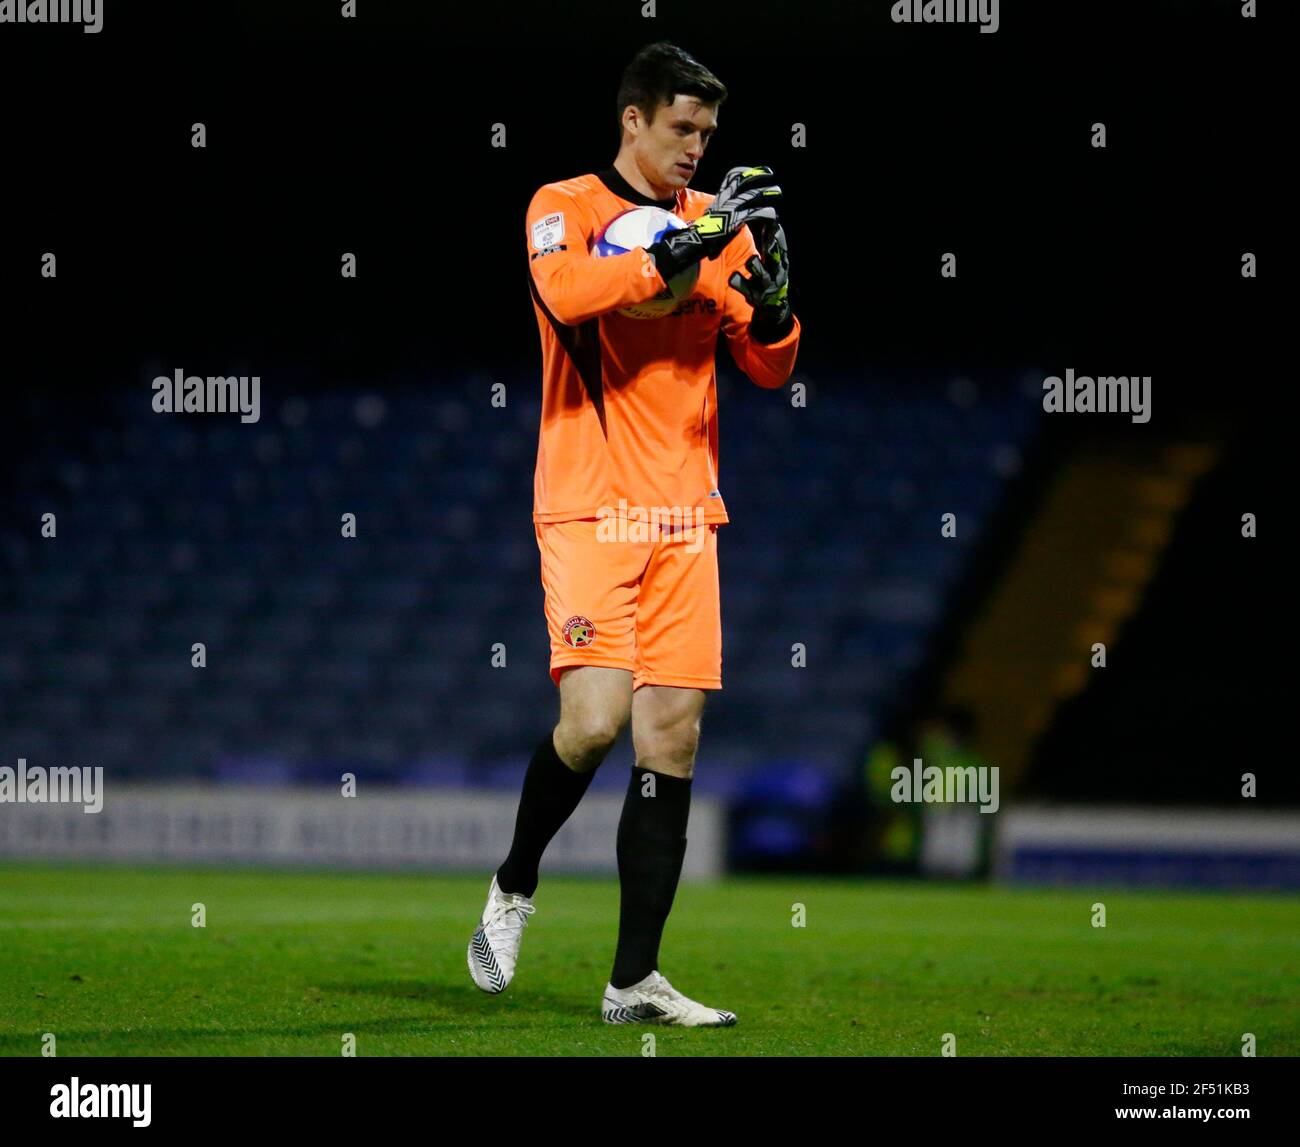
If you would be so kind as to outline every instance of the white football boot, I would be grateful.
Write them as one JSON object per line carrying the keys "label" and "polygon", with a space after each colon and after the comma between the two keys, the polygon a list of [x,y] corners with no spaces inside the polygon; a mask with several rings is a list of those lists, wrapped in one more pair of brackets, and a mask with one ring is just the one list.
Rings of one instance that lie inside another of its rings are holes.
{"label": "white football boot", "polygon": [[531,899],[521,894],[507,894],[501,891],[494,873],[491,883],[487,903],[479,924],[468,946],[468,965],[475,985],[485,992],[495,994],[502,992],[512,979],[515,971],[522,935],[530,915],[536,911]]}
{"label": "white football boot", "polygon": [[680,1026],[733,1026],[737,1021],[736,1014],[703,1005],[686,997],[677,991],[656,969],[640,982],[625,989],[618,989],[607,983],[602,1003],[602,1017],[605,1023],[649,1023]]}

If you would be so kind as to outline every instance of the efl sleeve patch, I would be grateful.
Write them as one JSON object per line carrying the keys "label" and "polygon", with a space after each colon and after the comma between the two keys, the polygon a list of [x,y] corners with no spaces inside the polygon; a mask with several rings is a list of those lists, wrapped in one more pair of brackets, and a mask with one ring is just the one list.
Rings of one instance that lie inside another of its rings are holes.
{"label": "efl sleeve patch", "polygon": [[555,247],[563,240],[565,233],[565,224],[563,212],[555,212],[547,215],[533,224],[531,230],[532,247],[539,251]]}
{"label": "efl sleeve patch", "polygon": [[560,245],[546,248],[540,251],[533,252],[530,257],[530,261],[535,260],[545,255],[559,251],[563,251],[567,250],[567,245],[561,243]]}

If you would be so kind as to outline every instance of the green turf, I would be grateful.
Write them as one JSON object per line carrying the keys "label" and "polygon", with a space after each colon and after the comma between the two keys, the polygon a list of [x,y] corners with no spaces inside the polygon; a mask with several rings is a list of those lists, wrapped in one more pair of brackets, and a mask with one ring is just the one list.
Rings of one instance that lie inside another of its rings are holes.
{"label": "green turf", "polygon": [[[736,1028],[691,1030],[603,1025],[597,1012],[615,943],[618,893],[615,880],[548,877],[540,888],[515,982],[498,998],[480,993],[469,979],[464,951],[486,895],[487,874],[475,877],[9,866],[0,867],[0,1055],[39,1055],[42,1033],[55,1033],[58,1055],[340,1055],[342,1033],[354,1033],[359,1055],[640,1055],[645,1033],[654,1033],[658,1055],[939,1055],[945,1032],[955,1034],[957,1055],[1234,1056],[1246,1031],[1256,1034],[1259,1056],[1300,1055],[1300,904],[1295,897],[1142,893],[1113,889],[1011,891],[991,888],[793,877],[731,879],[713,886],[683,885],[666,931],[660,969],[686,994],[739,1014]],[[1108,927],[1091,927],[1091,905],[1105,903]],[[191,927],[191,905],[206,905],[206,928]],[[791,927],[794,904],[806,906],[806,928]]]}

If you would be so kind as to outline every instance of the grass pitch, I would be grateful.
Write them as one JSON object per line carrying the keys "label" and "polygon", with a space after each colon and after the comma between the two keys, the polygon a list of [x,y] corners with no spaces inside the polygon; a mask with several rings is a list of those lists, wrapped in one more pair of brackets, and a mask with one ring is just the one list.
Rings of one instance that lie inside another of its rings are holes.
{"label": "grass pitch", "polygon": [[[644,1033],[654,1032],[658,1055],[791,1056],[937,1056],[948,1032],[961,1056],[1238,1056],[1243,1032],[1256,1034],[1259,1056],[1300,1055],[1300,900],[1294,897],[1136,892],[1118,889],[1025,890],[818,878],[732,878],[714,886],[682,885],[665,933],[660,970],[685,994],[738,1013],[737,1027],[705,1030],[604,1025],[598,1014],[617,939],[617,881],[543,876],[514,982],[501,997],[479,993],[468,976],[465,948],[486,896],[489,873],[471,877],[9,865],[0,869],[0,1055],[39,1055],[43,1033],[56,1035],[58,1055],[338,1056],[344,1032],[355,1034],[357,1055],[513,1056],[640,1055]],[[1106,904],[1107,927],[1092,927],[1092,904]],[[206,927],[191,926],[194,904],[206,908]],[[806,927],[791,926],[798,904],[805,906]]]}

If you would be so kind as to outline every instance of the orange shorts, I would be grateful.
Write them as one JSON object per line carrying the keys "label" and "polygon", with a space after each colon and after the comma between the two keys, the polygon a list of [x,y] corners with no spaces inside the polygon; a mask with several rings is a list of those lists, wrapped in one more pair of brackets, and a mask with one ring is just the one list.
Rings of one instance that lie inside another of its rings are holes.
{"label": "orange shorts", "polygon": [[631,540],[636,522],[584,519],[535,525],[551,650],[550,673],[557,686],[564,667],[595,665],[632,670],[634,690],[644,684],[721,689],[721,629],[716,523],[671,533],[665,528],[658,538]]}

